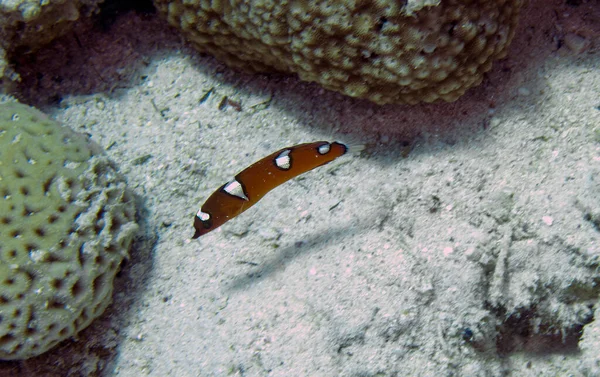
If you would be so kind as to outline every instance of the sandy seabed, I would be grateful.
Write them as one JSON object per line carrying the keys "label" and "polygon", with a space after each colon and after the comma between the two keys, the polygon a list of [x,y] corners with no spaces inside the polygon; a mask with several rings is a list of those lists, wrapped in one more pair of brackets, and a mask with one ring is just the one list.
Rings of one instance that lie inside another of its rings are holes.
{"label": "sandy seabed", "polygon": [[[190,48],[158,16],[123,14],[108,30],[86,29],[62,38],[17,66],[22,78],[16,97],[94,139],[120,167],[137,199],[141,229],[116,284],[113,306],[85,331],[42,356],[25,361],[0,363],[0,376],[588,376],[600,376],[600,327],[598,322],[600,285],[600,2],[534,1],[526,9],[507,58],[496,63],[482,84],[456,102],[414,106],[380,106],[335,94],[285,75],[243,75]],[[344,157],[281,186],[241,216],[197,240],[191,240],[193,216],[204,200],[218,187],[254,161],[283,147],[318,140],[340,140],[367,145],[362,154]]]}

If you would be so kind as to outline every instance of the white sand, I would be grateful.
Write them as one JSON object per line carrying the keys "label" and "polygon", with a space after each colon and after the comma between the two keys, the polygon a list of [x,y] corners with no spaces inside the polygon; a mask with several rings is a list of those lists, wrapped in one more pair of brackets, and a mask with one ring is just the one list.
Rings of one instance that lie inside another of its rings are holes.
{"label": "white sand", "polygon": [[[139,201],[142,230],[118,281],[113,307],[75,340],[66,342],[43,356],[26,361],[0,363],[0,376],[440,376],[600,376],[600,333],[598,321],[586,325],[584,342],[579,333],[598,305],[600,234],[600,11],[596,0],[572,8],[560,1],[536,0],[527,8],[507,59],[498,62],[483,84],[455,103],[414,106],[378,106],[338,95],[286,76],[242,75],[191,49],[157,17],[122,16],[108,32],[84,32],[64,38],[38,54],[36,62],[23,62],[22,98],[98,142],[122,170]],[[303,142],[338,139],[364,142],[368,146],[361,156],[346,157],[281,186],[244,214],[197,240],[190,240],[194,212],[215,189],[254,161],[281,148]],[[241,103],[241,112],[230,106],[218,109],[224,96]]]}

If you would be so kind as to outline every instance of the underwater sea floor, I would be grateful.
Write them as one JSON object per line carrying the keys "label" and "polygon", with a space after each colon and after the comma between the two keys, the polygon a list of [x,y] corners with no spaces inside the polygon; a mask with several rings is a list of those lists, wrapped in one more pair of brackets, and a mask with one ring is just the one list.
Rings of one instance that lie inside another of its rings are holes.
{"label": "underwater sea floor", "polygon": [[[411,106],[380,106],[342,96],[284,75],[247,75],[232,71],[211,57],[198,54],[156,16],[128,13],[103,29],[86,28],[69,35],[20,63],[17,96],[98,142],[121,169],[137,199],[141,229],[116,284],[113,305],[85,331],[46,354],[28,361],[0,363],[0,376],[592,376],[600,376],[600,286],[600,11],[597,2],[538,1],[529,3],[507,58],[496,63],[484,82],[456,102]],[[193,214],[213,191],[255,161],[283,147],[319,140],[338,140],[366,145],[359,155],[346,156],[280,186],[244,214],[194,241]]]}

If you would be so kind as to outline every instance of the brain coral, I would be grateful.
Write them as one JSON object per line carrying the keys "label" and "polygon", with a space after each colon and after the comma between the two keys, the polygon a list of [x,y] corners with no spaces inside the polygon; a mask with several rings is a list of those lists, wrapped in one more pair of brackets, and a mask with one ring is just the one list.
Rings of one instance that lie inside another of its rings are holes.
{"label": "brain coral", "polygon": [[493,60],[504,56],[514,33],[520,9],[525,0],[299,0],[153,0],[158,9],[167,16],[170,23],[180,29],[199,50],[210,53],[232,67],[253,71],[265,71],[274,70],[298,74],[302,80],[319,82],[324,87],[354,97],[366,98],[377,103],[404,103],[431,102],[439,99],[453,101],[463,94],[467,89],[481,82],[483,74],[490,69]]}
{"label": "brain coral", "polygon": [[40,354],[89,325],[91,321],[102,313],[111,301],[114,276],[127,253],[136,228],[134,203],[122,179],[113,166],[86,137],[61,126],[36,110],[17,103],[0,104],[0,194],[3,198],[0,202],[0,359],[23,359]]}

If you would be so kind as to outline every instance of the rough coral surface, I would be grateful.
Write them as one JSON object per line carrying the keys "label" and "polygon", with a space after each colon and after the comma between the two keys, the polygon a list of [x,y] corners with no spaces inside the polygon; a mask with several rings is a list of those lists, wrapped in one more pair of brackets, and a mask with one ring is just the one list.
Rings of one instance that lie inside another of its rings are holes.
{"label": "rough coral surface", "polygon": [[86,327],[105,310],[111,301],[114,277],[127,253],[137,226],[134,221],[135,210],[132,198],[115,168],[86,137],[59,125],[35,109],[16,103],[0,104],[0,194],[3,198],[0,202],[0,359],[25,359],[42,353]]}
{"label": "rough coral surface", "polygon": [[96,10],[98,6],[103,0],[0,0],[0,46],[8,50],[21,46],[36,47],[48,42],[68,30],[74,21],[78,20],[82,14],[86,15]]}
{"label": "rough coral surface", "polygon": [[525,0],[424,0],[415,1],[375,0],[317,1],[233,0],[229,1],[187,0],[155,0],[156,7],[167,16],[170,23],[181,30],[198,49],[212,54],[232,67],[252,71],[277,71],[295,73],[303,80],[317,82],[326,88],[354,97],[366,98],[377,103],[411,103],[455,100],[471,87],[480,83],[484,73],[490,69],[493,61],[504,56],[514,34],[520,9]]}
{"label": "rough coral surface", "polygon": [[47,43],[71,29],[74,23],[83,15],[88,15],[98,10],[98,6],[105,0],[0,0],[0,79],[8,75],[5,68],[7,64],[4,56],[6,51],[10,54],[17,48],[34,49]]}

